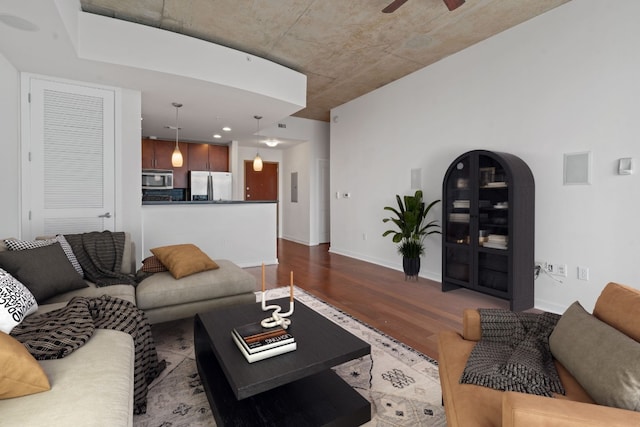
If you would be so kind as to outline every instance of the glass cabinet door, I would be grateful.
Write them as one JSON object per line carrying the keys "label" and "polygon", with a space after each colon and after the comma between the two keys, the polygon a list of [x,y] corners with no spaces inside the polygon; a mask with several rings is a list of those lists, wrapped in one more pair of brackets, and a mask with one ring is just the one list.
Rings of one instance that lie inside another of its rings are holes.
{"label": "glass cabinet door", "polygon": [[499,161],[487,155],[479,155],[478,160],[478,277],[477,286],[504,292],[508,292],[508,270],[509,226],[509,186],[507,173]]}
{"label": "glass cabinet door", "polygon": [[444,232],[446,245],[446,251],[444,269],[444,275],[448,278],[467,283],[471,281],[471,262],[470,237],[472,233],[471,226],[472,190],[471,161],[471,156],[463,157],[451,170],[444,188],[446,201],[444,222],[446,228]]}

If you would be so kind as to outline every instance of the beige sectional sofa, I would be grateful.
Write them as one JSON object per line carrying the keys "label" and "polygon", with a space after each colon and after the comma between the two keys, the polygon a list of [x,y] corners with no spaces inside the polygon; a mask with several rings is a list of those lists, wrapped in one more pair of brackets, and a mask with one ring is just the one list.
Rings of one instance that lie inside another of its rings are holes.
{"label": "beige sectional sofa", "polygon": [[[88,342],[65,358],[38,362],[49,380],[51,389],[40,393],[0,400],[0,425],[49,426],[131,426],[133,422],[134,346],[131,336],[119,331],[98,329]],[[195,274],[176,280],[168,272],[156,273],[145,279],[135,287],[126,283],[97,288],[92,282],[88,287],[57,295],[39,304],[37,314],[63,307],[73,296],[92,296],[109,295],[131,301],[146,312],[151,323],[157,323],[189,317],[217,306],[255,301],[255,278],[231,262],[217,259],[218,269]],[[121,273],[134,273],[136,268],[134,247],[126,233]],[[0,251],[7,249],[2,242]]]}
{"label": "beige sectional sofa", "polygon": [[136,303],[139,308],[144,310],[152,324],[193,316],[195,313],[207,311],[217,307],[255,301],[256,286],[254,277],[228,260],[215,260],[219,268],[184,277],[178,280],[174,279],[169,272],[159,272],[143,280],[136,288]]}

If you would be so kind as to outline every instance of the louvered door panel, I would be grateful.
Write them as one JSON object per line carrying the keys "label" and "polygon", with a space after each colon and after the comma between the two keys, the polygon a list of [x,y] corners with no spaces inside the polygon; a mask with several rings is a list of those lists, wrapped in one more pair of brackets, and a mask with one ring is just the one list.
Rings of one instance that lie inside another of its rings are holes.
{"label": "louvered door panel", "polygon": [[103,208],[103,180],[104,176],[103,171],[103,104],[102,99],[97,97],[49,90],[44,90],[44,209],[80,208],[84,207]]}
{"label": "louvered door panel", "polygon": [[72,233],[113,229],[114,223],[114,91],[36,79],[32,79],[30,115],[31,125],[31,160],[29,164],[31,189],[29,198],[31,217],[28,235],[32,237],[43,234]]}

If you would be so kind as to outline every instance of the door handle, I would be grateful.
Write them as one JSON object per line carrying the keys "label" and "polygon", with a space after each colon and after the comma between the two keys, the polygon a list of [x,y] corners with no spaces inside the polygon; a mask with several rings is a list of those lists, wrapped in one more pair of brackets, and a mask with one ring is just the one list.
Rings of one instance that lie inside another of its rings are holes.
{"label": "door handle", "polygon": [[110,212],[105,212],[107,213],[97,216],[100,218],[111,218],[111,216]]}

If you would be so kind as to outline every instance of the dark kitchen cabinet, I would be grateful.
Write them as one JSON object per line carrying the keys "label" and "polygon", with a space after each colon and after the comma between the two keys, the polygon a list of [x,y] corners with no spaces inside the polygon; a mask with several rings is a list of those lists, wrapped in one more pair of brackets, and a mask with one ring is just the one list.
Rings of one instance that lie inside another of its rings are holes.
{"label": "dark kitchen cabinet", "polygon": [[155,164],[155,141],[147,138],[143,138],[141,144],[142,149],[141,153],[142,161],[142,169],[153,169]]}
{"label": "dark kitchen cabinet", "polygon": [[142,138],[142,169],[172,169],[171,158],[175,145],[175,142]]}
{"label": "dark kitchen cabinet", "polygon": [[183,166],[178,168],[172,166],[171,160],[172,154],[175,148],[175,141],[171,141],[143,138],[142,141],[142,169],[162,169],[173,170],[174,174],[174,188],[188,188],[188,144],[179,141],[179,147],[183,157]]}
{"label": "dark kitchen cabinet", "polygon": [[190,143],[189,146],[189,170],[217,171],[222,172],[229,172],[229,159],[228,146],[224,145]]}
{"label": "dark kitchen cabinet", "polygon": [[142,169],[164,169],[173,170],[174,174],[174,188],[189,188],[188,173],[189,170],[197,170],[227,172],[229,171],[229,147],[225,145],[218,145],[199,143],[193,143],[179,142],[179,147],[183,157],[183,166],[178,168],[172,166],[171,161],[171,157],[175,147],[175,141],[162,140],[146,138],[142,138]]}
{"label": "dark kitchen cabinet", "polygon": [[454,160],[447,170],[443,182],[443,209],[442,290],[448,291],[462,287],[509,300],[511,310],[519,311],[534,307],[534,212],[535,187],[533,175],[525,162],[512,154],[479,150],[465,153]]}

